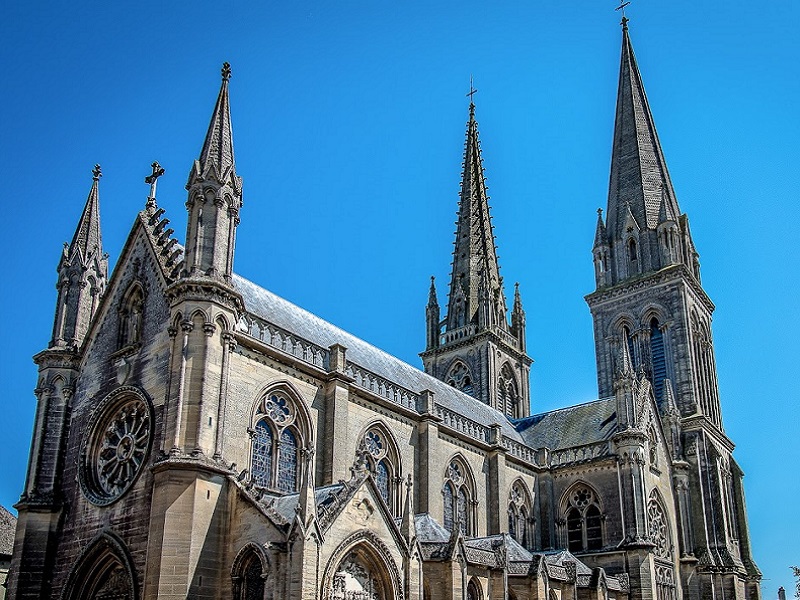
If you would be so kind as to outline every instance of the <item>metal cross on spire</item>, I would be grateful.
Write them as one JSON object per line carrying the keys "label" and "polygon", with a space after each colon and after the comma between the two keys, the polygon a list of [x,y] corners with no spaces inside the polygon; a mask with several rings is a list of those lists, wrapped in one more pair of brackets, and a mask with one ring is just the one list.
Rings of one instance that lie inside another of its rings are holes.
{"label": "metal cross on spire", "polygon": [[100,177],[102,177],[101,167],[97,163],[92,171],[94,181],[98,181]]}
{"label": "metal cross on spire", "polygon": [[473,101],[473,97],[475,93],[477,93],[478,90],[474,88],[472,74],[470,77],[470,91],[465,95],[470,98],[470,102],[471,106],[474,102]]}
{"label": "metal cross on spire", "polygon": [[629,19],[625,16],[625,8],[632,3],[629,1],[622,1],[620,5],[614,11],[622,11],[622,18],[621,23],[623,28],[627,28],[627,23]]}

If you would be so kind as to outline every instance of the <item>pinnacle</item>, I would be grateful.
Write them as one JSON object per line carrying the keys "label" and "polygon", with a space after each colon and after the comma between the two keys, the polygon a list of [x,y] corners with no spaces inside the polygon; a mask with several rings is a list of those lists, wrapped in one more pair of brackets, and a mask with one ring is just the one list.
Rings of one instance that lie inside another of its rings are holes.
{"label": "pinnacle", "polygon": [[219,180],[225,177],[229,170],[235,171],[235,166],[228,86],[231,74],[230,65],[226,61],[222,68],[222,81],[219,93],[200,155],[198,160],[201,174],[207,174],[212,168]]}
{"label": "pinnacle", "polygon": [[76,230],[69,248],[70,253],[79,250],[84,258],[88,257],[91,252],[96,252],[98,256],[102,256],[102,243],[100,225],[99,202],[99,180],[102,175],[100,165],[95,165],[93,172],[93,183]]}

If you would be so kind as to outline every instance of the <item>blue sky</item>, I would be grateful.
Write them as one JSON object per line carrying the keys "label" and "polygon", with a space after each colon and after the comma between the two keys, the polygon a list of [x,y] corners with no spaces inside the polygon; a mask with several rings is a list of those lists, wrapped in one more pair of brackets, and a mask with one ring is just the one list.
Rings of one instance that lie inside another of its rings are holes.
{"label": "blue sky", "polygon": [[[6,388],[0,434],[4,446],[0,503],[10,507],[22,490],[35,405],[36,371],[30,357],[49,341],[55,300],[55,269],[62,243],[71,238],[98,161],[103,167],[100,195],[105,248],[113,265],[148,190],[143,180],[153,159],[167,168],[157,195],[181,240],[185,229],[184,185],[193,159],[197,156],[218,89],[221,62],[232,63],[231,97],[238,173],[244,178],[244,201],[235,262],[237,272],[415,365],[424,343],[424,308],[430,274],[438,277],[441,300],[449,268],[471,74],[475,77],[477,111],[503,276],[508,284],[519,280],[527,315],[534,412],[593,399],[596,389],[591,319],[582,297],[593,290],[591,251],[597,207],[605,206],[620,44],[619,16],[612,1],[566,3],[345,0],[338,2],[9,3],[0,26],[6,92],[0,97],[6,216],[1,225],[5,248],[0,349]],[[764,598],[792,585],[788,565],[800,562],[798,443],[797,341],[798,141],[800,4],[787,0],[765,3],[717,1],[634,2],[628,9],[632,38],[681,208],[689,215],[702,264],[703,285],[717,305],[714,332],[725,427],[744,471],[754,555],[764,574]]]}

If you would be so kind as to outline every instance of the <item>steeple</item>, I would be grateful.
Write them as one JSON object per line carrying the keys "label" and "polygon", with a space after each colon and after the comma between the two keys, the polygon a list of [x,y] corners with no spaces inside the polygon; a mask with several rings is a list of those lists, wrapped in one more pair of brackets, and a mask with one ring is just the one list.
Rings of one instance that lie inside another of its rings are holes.
{"label": "steeple", "polygon": [[426,350],[421,354],[426,372],[496,408],[510,418],[520,418],[530,414],[529,371],[531,360],[525,353],[525,317],[517,288],[510,324],[493,232],[474,105],[472,97],[476,90],[471,87],[459,206],[447,311],[447,315],[441,320],[435,287],[432,280],[426,312]]}
{"label": "steeple", "polygon": [[107,282],[108,266],[107,255],[103,254],[100,224],[99,205],[99,180],[101,176],[100,165],[94,165],[92,185],[80,219],[70,244],[65,244],[57,269],[58,275],[58,294],[55,323],[50,348],[78,348],[82,343]]}
{"label": "steeple", "polygon": [[186,241],[186,258],[184,264],[184,276],[201,277],[211,277],[230,282],[232,271],[236,228],[239,222],[239,212],[242,205],[242,179],[236,175],[228,89],[231,72],[229,63],[224,63],[222,69],[222,83],[205,140],[199,158],[194,162],[186,188],[189,192],[187,203],[189,214]]}
{"label": "steeple", "polygon": [[506,318],[507,310],[501,288],[502,284],[490,213],[475,112],[475,105],[470,102],[466,138],[456,236],[454,248],[446,330],[452,330],[469,325],[478,325],[482,286],[488,311],[492,313],[489,321],[507,329]]}

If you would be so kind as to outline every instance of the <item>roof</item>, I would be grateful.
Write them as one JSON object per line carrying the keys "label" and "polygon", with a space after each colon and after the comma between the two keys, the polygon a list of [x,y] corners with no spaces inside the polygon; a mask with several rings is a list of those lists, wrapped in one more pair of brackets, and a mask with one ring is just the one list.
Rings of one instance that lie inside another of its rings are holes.
{"label": "roof", "polygon": [[17,518],[1,505],[0,507],[0,556],[4,555],[11,556],[13,549],[17,522]]}
{"label": "roof", "polygon": [[244,278],[234,273],[233,280],[234,286],[242,295],[247,311],[264,320],[325,349],[337,343],[347,348],[346,359],[415,393],[420,393],[426,390],[434,392],[435,402],[448,409],[467,417],[487,427],[497,423],[501,425],[503,434],[516,441],[523,441],[506,417],[499,411],[429,375],[415,367],[353,335]]}
{"label": "roof", "polygon": [[609,397],[520,419],[514,423],[525,444],[534,448],[546,447],[555,450],[591,444],[609,439],[616,430],[617,418],[615,397]]}
{"label": "roof", "polygon": [[449,541],[451,533],[437,522],[428,512],[415,514],[415,526],[417,538],[420,542],[428,542],[445,543]]}

